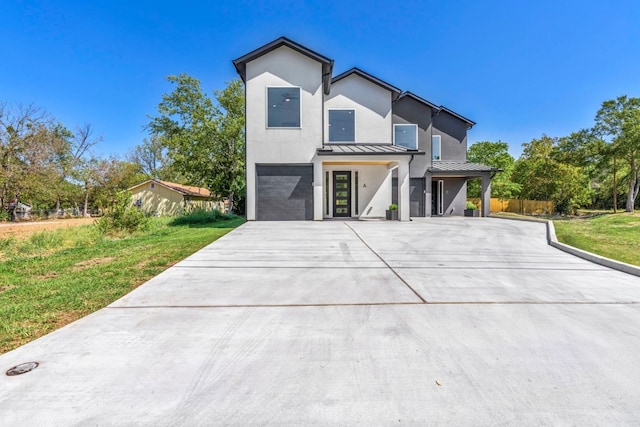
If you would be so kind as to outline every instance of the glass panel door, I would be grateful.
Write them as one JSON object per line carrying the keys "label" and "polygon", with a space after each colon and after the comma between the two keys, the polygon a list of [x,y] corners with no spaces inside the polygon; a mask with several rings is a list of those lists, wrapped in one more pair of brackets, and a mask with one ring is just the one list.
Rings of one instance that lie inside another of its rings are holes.
{"label": "glass panel door", "polygon": [[351,217],[351,171],[333,171],[334,195],[334,208],[333,217]]}

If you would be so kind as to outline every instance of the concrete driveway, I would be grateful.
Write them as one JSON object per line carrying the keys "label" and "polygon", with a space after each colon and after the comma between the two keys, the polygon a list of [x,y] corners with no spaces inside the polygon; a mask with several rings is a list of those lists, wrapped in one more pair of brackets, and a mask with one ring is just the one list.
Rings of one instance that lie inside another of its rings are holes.
{"label": "concrete driveway", "polygon": [[574,257],[546,245],[544,224],[495,219],[435,218],[409,222],[324,222],[248,223],[161,274],[112,305],[36,341],[0,357],[1,372],[22,362],[39,361],[39,368],[19,376],[0,376],[0,425],[142,425],[165,426],[228,425],[634,425],[640,424],[640,279]]}

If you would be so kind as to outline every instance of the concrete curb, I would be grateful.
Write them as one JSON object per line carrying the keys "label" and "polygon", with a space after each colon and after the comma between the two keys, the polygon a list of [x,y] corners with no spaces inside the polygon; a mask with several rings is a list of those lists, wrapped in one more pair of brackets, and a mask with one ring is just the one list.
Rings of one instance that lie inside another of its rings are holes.
{"label": "concrete curb", "polygon": [[537,222],[545,222],[547,227],[547,240],[549,245],[563,251],[591,262],[632,275],[640,277],[640,267],[611,259],[585,251],[563,243],[559,242],[556,235],[554,225],[551,220],[545,220],[530,218],[491,217],[493,218]]}

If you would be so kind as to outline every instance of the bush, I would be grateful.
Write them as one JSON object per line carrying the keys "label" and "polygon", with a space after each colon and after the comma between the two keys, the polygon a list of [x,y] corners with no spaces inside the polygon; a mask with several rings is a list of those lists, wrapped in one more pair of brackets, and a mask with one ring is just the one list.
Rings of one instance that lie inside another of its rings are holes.
{"label": "bush", "polygon": [[466,209],[469,210],[476,210],[478,209],[476,205],[472,202],[471,201],[467,201],[466,204]]}
{"label": "bush", "polygon": [[0,209],[0,222],[7,221],[11,220],[10,219],[10,216],[8,211],[4,209]]}
{"label": "bush", "polygon": [[206,224],[232,219],[236,217],[234,214],[224,214],[216,210],[209,211],[201,210],[195,210],[191,212],[174,218],[169,224],[172,225]]}
{"label": "bush", "polygon": [[148,225],[149,219],[146,215],[131,203],[131,194],[128,192],[122,192],[117,195],[113,205],[101,218],[96,221],[96,226],[101,233],[106,234],[112,232],[123,232],[132,233],[136,231],[144,229]]}
{"label": "bush", "polygon": [[396,204],[390,204],[388,210],[398,210],[398,205]]}

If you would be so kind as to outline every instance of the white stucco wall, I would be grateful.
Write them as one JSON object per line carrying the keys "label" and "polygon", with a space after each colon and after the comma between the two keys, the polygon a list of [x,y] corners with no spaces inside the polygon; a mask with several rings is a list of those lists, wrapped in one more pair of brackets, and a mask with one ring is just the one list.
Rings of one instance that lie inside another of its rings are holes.
{"label": "white stucco wall", "polygon": [[[329,185],[328,189],[329,197],[328,201],[329,207],[329,212],[327,216],[326,207],[327,205],[326,194],[323,187],[322,209],[324,218],[333,217],[333,171],[351,171],[351,177],[352,193],[351,195],[352,217],[373,218],[378,218],[385,217],[385,212],[392,200],[392,172],[394,165],[338,164],[322,165],[323,175],[323,186],[326,179],[325,173],[329,171]],[[358,171],[358,210],[356,211],[355,171]]]}
{"label": "white stucco wall", "polygon": [[353,74],[332,84],[330,94],[325,97],[324,121],[325,137],[325,142],[329,142],[328,121],[328,109],[355,109],[355,133],[356,143],[392,143],[392,96],[391,92],[359,76]]}
{"label": "white stucco wall", "polygon": [[[246,64],[246,121],[247,179],[247,219],[251,220],[255,219],[255,163],[296,163],[305,164],[312,163],[317,148],[322,147],[323,129],[322,123],[323,119],[322,64],[287,47],[283,46]],[[274,129],[267,128],[267,87],[300,87],[301,124],[300,128]]]}

